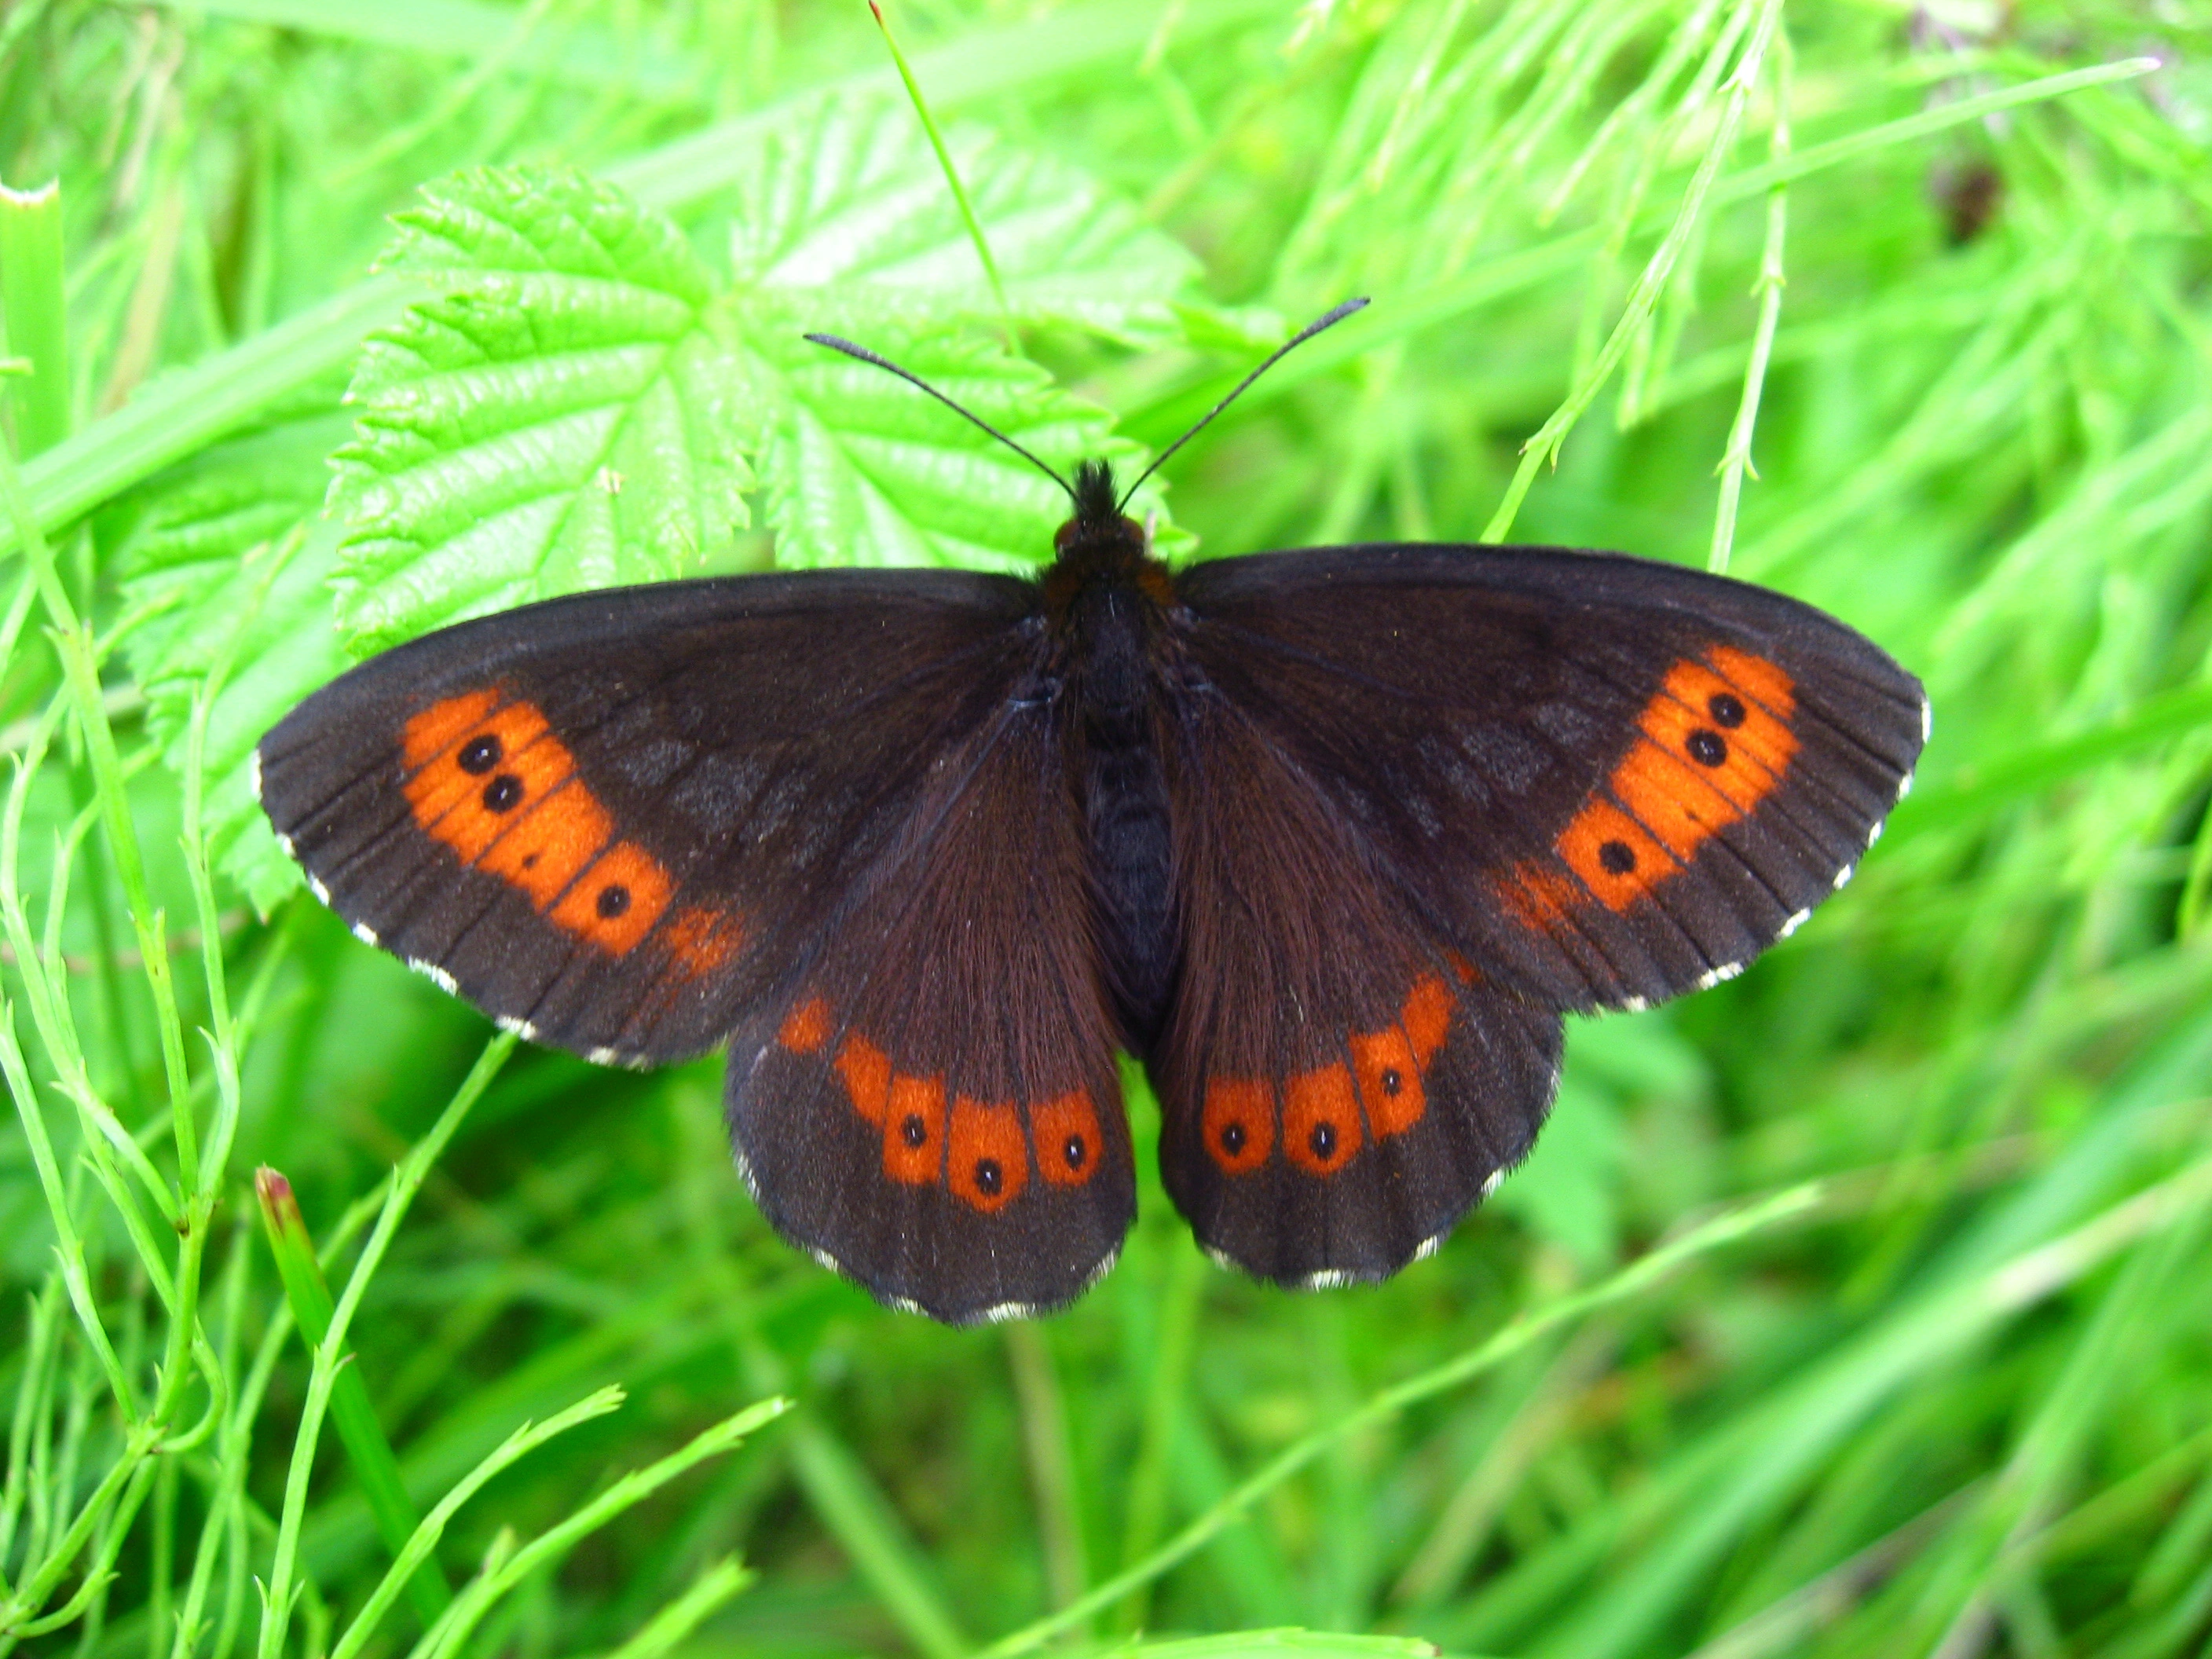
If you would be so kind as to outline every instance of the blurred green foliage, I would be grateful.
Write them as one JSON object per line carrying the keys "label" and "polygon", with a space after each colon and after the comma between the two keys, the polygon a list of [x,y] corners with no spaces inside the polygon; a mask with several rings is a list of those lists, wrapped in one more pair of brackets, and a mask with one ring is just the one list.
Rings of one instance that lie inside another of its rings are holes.
{"label": "blurred green foliage", "polygon": [[[2212,8],[1705,0],[1097,0],[1066,5],[916,0],[896,19],[1006,280],[995,297],[864,7],[619,0],[198,0],[189,7],[20,0],[0,16],[0,392],[14,462],[0,477],[0,914],[10,1125],[2,1133],[0,1648],[102,1654],[1000,1653],[1189,1632],[1157,1654],[1483,1652],[1534,1656],[2189,1655],[2212,1639]],[[447,619],[580,585],[787,562],[1020,563],[1048,546],[1050,489],[891,381],[790,343],[823,327],[907,355],[1054,455],[1166,443],[1285,328],[1354,291],[1376,306],[1288,362],[1173,468],[1156,507],[1177,555],[1355,538],[1512,536],[1718,564],[1837,611],[1923,676],[1937,713],[1919,788],[1849,890],[1744,978],[1668,1009],[1576,1025],[1558,1115],[1533,1160],[1436,1256],[1382,1288],[1292,1298],[1206,1267],[1149,1172],[1152,1105],[1135,1093],[1143,1212],[1120,1268],[1070,1313],[1037,1326],[953,1332],[883,1311],[772,1238],[727,1165],[715,1064],[635,1077],[515,1047],[316,907],[252,811],[245,757],[264,724],[356,653]],[[287,1176],[298,1212],[270,1222],[295,1279],[312,1234],[330,1287],[301,1344],[253,1196],[257,1164]]]}

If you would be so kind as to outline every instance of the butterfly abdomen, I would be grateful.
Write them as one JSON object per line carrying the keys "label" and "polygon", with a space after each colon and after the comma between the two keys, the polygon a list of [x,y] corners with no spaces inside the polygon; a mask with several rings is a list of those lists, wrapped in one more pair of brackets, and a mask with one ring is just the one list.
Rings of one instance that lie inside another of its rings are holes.
{"label": "butterfly abdomen", "polygon": [[1138,1054],[1148,1052],[1164,1022],[1171,991],[1176,951],[1172,931],[1170,843],[1167,790],[1158,744],[1158,667],[1166,622],[1158,601],[1122,573],[1094,574],[1068,596],[1057,621],[1067,659],[1072,767],[1080,793],[1089,847],[1091,895],[1106,969],[1126,1042]]}

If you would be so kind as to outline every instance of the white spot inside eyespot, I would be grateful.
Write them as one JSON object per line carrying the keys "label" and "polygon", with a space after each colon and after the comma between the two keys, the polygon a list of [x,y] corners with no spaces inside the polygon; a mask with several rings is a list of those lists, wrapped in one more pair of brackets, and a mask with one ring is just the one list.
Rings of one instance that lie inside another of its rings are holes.
{"label": "white spot inside eyespot", "polygon": [[495,1024],[501,1029],[528,1041],[535,1042],[538,1036],[538,1029],[531,1021],[515,1017],[501,1015],[495,1018]]}
{"label": "white spot inside eyespot", "polygon": [[1785,920],[1777,935],[1778,939],[1788,939],[1809,918],[1811,912],[1809,908],[1797,911]]}
{"label": "white spot inside eyespot", "polygon": [[1480,1189],[1480,1198],[1486,1200],[1494,1194],[1502,1184],[1508,1172],[1502,1167],[1491,1174],[1485,1181]]}
{"label": "white spot inside eyespot", "polygon": [[350,925],[350,930],[355,937],[368,945],[376,946],[380,944],[379,935],[374,929],[362,922],[355,922]]}

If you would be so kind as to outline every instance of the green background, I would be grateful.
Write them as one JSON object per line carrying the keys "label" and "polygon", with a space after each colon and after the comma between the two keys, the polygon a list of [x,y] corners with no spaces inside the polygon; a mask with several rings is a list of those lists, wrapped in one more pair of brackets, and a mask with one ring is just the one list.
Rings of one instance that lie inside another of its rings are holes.
{"label": "green background", "polygon": [[[1527,1655],[2188,1655],[2212,1637],[2212,988],[2208,528],[2212,528],[2212,11],[2201,5],[1798,4],[1733,0],[906,4],[891,15],[994,259],[992,282],[865,6],[607,0],[214,0],[185,7],[19,0],[0,16],[1,276],[9,464],[0,470],[0,914],[10,1121],[0,1131],[0,1652],[570,1654],[1279,1650]],[[727,1163],[716,1061],[640,1077],[514,1045],[316,906],[254,812],[244,763],[261,729],[348,660],[453,618],[583,586],[787,563],[1034,564],[1049,548],[1053,487],[897,383],[793,343],[832,328],[910,361],[1053,458],[1157,450],[1293,326],[1349,293],[1376,304],[1287,362],[1142,499],[1174,557],[1360,538],[1567,542],[1718,567],[1831,609],[1923,677],[1936,714],[1917,788],[1849,890],[1741,980],[1663,1010],[1573,1024],[1559,1109],[1534,1157],[1437,1255],[1382,1287],[1293,1297],[1206,1266],[1157,1187],[1155,1109],[1136,1092],[1141,1215],[1120,1267],[1070,1312],[1040,1324],[956,1332],[884,1311],[771,1237]]]}

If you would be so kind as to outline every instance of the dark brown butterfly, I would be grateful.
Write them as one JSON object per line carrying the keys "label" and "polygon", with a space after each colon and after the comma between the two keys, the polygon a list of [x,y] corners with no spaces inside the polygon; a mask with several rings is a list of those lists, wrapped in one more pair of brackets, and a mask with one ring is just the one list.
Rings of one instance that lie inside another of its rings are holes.
{"label": "dark brown butterfly", "polygon": [[1134,1175],[1115,1056],[1141,1059],[1162,1103],[1164,1183],[1211,1255],[1287,1286],[1382,1279],[1427,1252],[1528,1153],[1556,1090],[1565,1012],[1638,1006],[1731,976],[1846,879],[1908,783],[1927,721],[1919,684],[1859,634],[1787,597],[1667,564],[1543,547],[1358,544],[1167,567],[1152,556],[1104,464],[1090,462],[1042,579],[894,569],[704,580],[566,597],[437,632],[363,664],[301,705],[259,746],[260,798],[319,896],[376,943],[529,1037],[610,1063],[657,1064],[727,1044],[727,1118],[741,1170],[777,1231],[889,1303],[957,1322],[1024,1315],[1066,1303],[1110,1267],[1134,1212]]}

